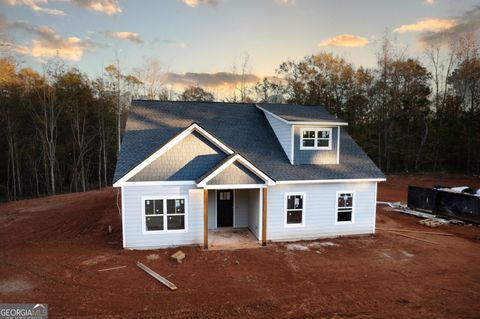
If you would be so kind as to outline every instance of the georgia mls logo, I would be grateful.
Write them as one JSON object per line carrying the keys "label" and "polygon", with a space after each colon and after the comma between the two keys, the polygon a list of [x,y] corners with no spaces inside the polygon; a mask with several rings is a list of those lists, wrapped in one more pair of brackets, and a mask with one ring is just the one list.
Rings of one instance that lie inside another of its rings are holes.
{"label": "georgia mls logo", "polygon": [[0,304],[0,319],[43,319],[48,318],[48,304]]}
{"label": "georgia mls logo", "polygon": [[40,317],[43,316],[47,316],[47,311],[46,307],[42,304],[37,304],[33,307],[32,312],[32,316],[36,316]]}

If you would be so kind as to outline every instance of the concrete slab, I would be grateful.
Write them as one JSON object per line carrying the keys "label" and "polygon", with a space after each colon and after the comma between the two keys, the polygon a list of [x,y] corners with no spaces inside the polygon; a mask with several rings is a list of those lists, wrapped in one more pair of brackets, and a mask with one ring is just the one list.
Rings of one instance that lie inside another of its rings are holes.
{"label": "concrete slab", "polygon": [[257,248],[261,247],[261,245],[254,235],[250,231],[249,229],[224,228],[220,228],[215,230],[209,230],[209,250],[227,250],[246,249]]}

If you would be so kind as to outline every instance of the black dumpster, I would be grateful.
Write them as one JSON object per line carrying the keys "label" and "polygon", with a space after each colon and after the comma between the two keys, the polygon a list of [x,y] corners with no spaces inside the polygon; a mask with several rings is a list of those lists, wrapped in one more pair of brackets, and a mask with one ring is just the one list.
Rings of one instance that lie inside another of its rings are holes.
{"label": "black dumpster", "polygon": [[479,196],[465,192],[458,192],[445,188],[428,188],[413,186],[409,186],[408,191],[408,206],[412,208],[431,212],[434,214],[447,216],[452,218],[465,220],[471,222],[480,223],[480,196]]}

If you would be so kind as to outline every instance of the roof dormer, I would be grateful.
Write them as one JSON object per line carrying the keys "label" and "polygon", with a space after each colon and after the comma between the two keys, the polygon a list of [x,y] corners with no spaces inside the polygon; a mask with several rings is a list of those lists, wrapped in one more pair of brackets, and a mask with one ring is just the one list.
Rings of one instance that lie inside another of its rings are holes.
{"label": "roof dormer", "polygon": [[311,164],[339,164],[340,160],[340,142],[341,126],[345,126],[349,124],[336,118],[329,113],[321,106],[308,106],[281,104],[257,104],[257,107],[263,111],[290,162],[292,165]]}

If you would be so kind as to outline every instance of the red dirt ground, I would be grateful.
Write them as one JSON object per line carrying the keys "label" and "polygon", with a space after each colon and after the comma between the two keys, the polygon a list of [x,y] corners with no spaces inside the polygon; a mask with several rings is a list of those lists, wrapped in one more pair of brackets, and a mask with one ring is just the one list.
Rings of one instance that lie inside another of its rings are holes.
{"label": "red dirt ground", "polygon": [[[455,236],[443,236],[408,233],[438,244],[433,244],[403,237],[381,230],[374,236],[341,238],[289,244],[273,243],[264,248],[229,251],[205,251],[196,247],[182,247],[187,256],[183,264],[177,264],[167,257],[177,250],[132,251],[122,250],[120,219],[116,206],[116,189],[87,192],[0,204],[0,303],[49,303],[50,317],[172,318],[372,318],[480,318],[480,226],[443,226],[433,229],[418,224],[418,219],[378,208],[377,227],[451,233]],[[480,179],[391,176],[387,182],[379,185],[378,200],[399,201],[405,199],[408,184],[430,186],[434,184],[480,186]],[[178,291],[170,291],[135,266],[137,259],[178,285]],[[97,270],[124,265],[128,267],[104,272]],[[113,232],[108,234],[108,225],[112,226]]]}

